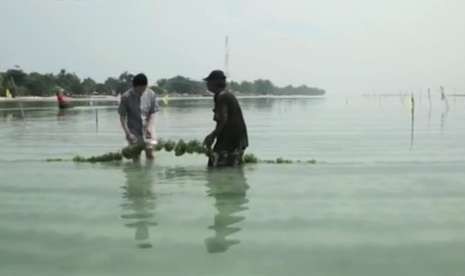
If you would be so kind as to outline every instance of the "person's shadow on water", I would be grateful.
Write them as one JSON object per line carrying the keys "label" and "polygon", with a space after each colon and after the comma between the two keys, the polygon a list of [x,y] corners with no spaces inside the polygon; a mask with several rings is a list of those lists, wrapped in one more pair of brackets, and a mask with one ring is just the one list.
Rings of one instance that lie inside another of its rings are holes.
{"label": "person's shadow on water", "polygon": [[143,165],[139,162],[129,163],[124,165],[123,172],[125,173],[126,181],[124,185],[122,186],[124,203],[121,205],[123,210],[122,218],[128,222],[124,223],[126,227],[133,228],[135,232],[135,239],[139,248],[152,248],[152,244],[150,242],[149,228],[157,225],[154,212],[156,205],[156,197],[153,191],[153,174],[152,163],[148,162]]}
{"label": "person's shadow on water", "polygon": [[228,239],[229,236],[242,230],[236,224],[246,219],[238,213],[248,209],[247,204],[249,201],[247,197],[248,184],[242,168],[233,168],[231,169],[222,169],[208,170],[207,175],[207,195],[214,198],[214,206],[218,212],[214,217],[213,224],[207,228],[214,230],[214,235],[205,239],[205,243],[208,253],[221,253],[225,252],[232,246],[240,243],[240,240],[234,239]]}

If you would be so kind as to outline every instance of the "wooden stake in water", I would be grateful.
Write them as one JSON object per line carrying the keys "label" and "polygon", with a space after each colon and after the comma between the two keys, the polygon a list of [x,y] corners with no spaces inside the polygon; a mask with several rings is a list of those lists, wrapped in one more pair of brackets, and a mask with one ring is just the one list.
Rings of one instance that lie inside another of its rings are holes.
{"label": "wooden stake in water", "polygon": [[413,149],[414,141],[414,127],[415,109],[415,102],[414,95],[412,92],[411,97],[411,131],[411,141],[410,148]]}
{"label": "wooden stake in water", "polygon": [[[96,128],[96,132],[98,132],[99,128],[99,121],[98,114],[98,110],[99,109],[95,108],[95,116]],[[94,101],[92,96],[91,95],[89,105],[93,107],[94,107]]]}
{"label": "wooden stake in water", "polygon": [[427,92],[428,96],[429,107],[428,114],[428,127],[429,127],[431,122],[432,108],[431,90],[429,87]]}
{"label": "wooden stake in water", "polygon": [[430,110],[432,107],[432,103],[431,94],[431,90],[432,89],[428,88],[428,93],[427,91],[428,96],[429,106]]}
{"label": "wooden stake in water", "polygon": [[25,113],[21,102],[19,102],[19,106],[21,114],[23,120],[25,120]]}
{"label": "wooden stake in water", "polygon": [[444,130],[448,114],[450,109],[447,96],[446,96],[444,87],[442,86],[440,87],[441,93],[441,97],[442,101],[444,101],[445,106],[441,114],[441,135],[444,131]]}
{"label": "wooden stake in water", "polygon": [[448,112],[450,108],[447,96],[446,96],[444,87],[442,86],[440,87],[441,91],[441,99],[444,101],[447,112]]}
{"label": "wooden stake in water", "polygon": [[98,132],[99,121],[98,114],[98,109],[95,109],[96,119],[96,132]]}

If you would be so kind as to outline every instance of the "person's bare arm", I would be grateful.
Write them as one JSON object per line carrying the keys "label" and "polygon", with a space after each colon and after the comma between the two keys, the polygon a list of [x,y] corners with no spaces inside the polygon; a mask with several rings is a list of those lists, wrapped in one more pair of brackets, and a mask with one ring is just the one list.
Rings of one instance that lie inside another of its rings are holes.
{"label": "person's bare arm", "polygon": [[135,142],[137,139],[130,131],[127,125],[127,120],[126,116],[120,116],[120,122],[123,130],[127,139],[132,142]]}
{"label": "person's bare arm", "polygon": [[224,104],[220,106],[220,109],[218,113],[218,119],[217,124],[215,130],[210,134],[216,137],[221,133],[228,120],[228,108],[226,104]]}
{"label": "person's bare arm", "polygon": [[[150,139],[155,139],[156,137],[156,123],[155,125],[156,120],[155,119],[156,115],[155,114],[157,113],[152,113],[147,119],[146,126],[144,132],[147,138]],[[153,129],[153,133],[152,131]]]}
{"label": "person's bare arm", "polygon": [[127,122],[127,110],[126,99],[124,98],[122,98],[120,104],[118,108],[118,112],[120,116],[120,120],[121,126],[123,130],[128,141],[133,143],[137,141],[137,140],[136,136],[131,133],[128,127]]}
{"label": "person's bare arm", "polygon": [[155,115],[160,109],[157,99],[156,94],[155,95],[152,99],[151,107],[150,112],[145,123],[145,126],[144,133],[147,139],[155,139],[156,137],[156,127],[155,123],[156,115]]}
{"label": "person's bare arm", "polygon": [[216,115],[217,121],[216,128],[206,137],[204,141],[204,145],[208,148],[212,148],[211,147],[214,141],[223,130],[228,120],[228,108],[227,104],[225,102],[221,103],[217,106],[218,110],[216,111],[217,113],[217,117]]}

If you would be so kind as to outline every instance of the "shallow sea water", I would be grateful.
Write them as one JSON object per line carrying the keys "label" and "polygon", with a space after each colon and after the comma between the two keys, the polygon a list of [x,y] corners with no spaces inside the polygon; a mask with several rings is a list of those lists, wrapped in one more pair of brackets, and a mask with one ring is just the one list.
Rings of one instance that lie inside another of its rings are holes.
{"label": "shallow sea water", "polygon": [[[207,170],[205,157],[199,156],[174,157],[171,153],[159,153],[154,163],[75,164],[71,162],[45,163],[46,158],[72,158],[75,154],[92,155],[120,149],[124,144],[114,104],[104,103],[94,106],[84,104],[61,114],[49,103],[23,103],[24,120],[16,103],[0,103],[0,249],[0,275],[339,275],[463,275],[465,271],[465,145],[465,98],[451,98],[449,111],[437,96],[430,105],[426,97],[417,98],[413,128],[408,98],[398,97],[369,97],[331,98],[253,98],[241,99],[249,130],[251,152],[264,159],[284,158],[296,160],[317,159],[317,165],[300,164],[282,165],[262,164],[248,165],[240,169]],[[201,139],[213,127],[211,100],[173,100],[163,107],[157,118],[158,135],[166,139]]]}

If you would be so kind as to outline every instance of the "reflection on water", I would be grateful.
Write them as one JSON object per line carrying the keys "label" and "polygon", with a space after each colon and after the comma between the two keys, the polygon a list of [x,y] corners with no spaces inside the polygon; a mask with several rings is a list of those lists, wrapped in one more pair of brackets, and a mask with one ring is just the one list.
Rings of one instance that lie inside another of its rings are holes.
{"label": "reflection on water", "polygon": [[212,236],[205,239],[205,244],[207,252],[212,253],[221,253],[226,252],[231,246],[241,243],[238,239],[227,238],[233,234],[242,230],[237,224],[245,220],[245,216],[238,214],[248,209],[247,205],[249,201],[247,197],[248,184],[242,168],[225,169],[217,170],[208,170],[204,173],[193,172],[180,167],[170,168],[158,173],[153,169],[152,163],[148,162],[144,165],[139,162],[125,164],[124,171],[126,179],[126,184],[122,186],[124,203],[121,205],[124,213],[120,216],[125,220],[125,226],[134,230],[134,238],[138,247],[143,249],[152,248],[153,246],[150,240],[150,229],[158,224],[155,216],[156,200],[156,195],[153,189],[154,179],[157,175],[166,179],[175,178],[186,178],[206,181],[207,192],[207,196],[214,199],[214,206],[217,211],[213,219],[213,224],[207,228],[213,231]]}
{"label": "reflection on water", "polygon": [[442,112],[441,113],[441,121],[440,125],[441,133],[443,133],[446,127],[447,120],[448,116],[450,110],[448,104],[446,104]]}
{"label": "reflection on water", "polygon": [[256,109],[264,110],[268,110],[272,109],[273,105],[277,103],[276,102],[269,98],[262,98],[260,99],[255,100],[251,101],[245,100],[244,101],[243,105],[245,106],[249,105],[254,107]]}
{"label": "reflection on water", "polygon": [[69,109],[59,109],[57,113],[57,119],[60,120],[64,120],[65,117],[70,115],[71,113]]}
{"label": "reflection on water", "polygon": [[12,122],[10,121],[16,120],[14,119],[18,117],[12,112],[3,112],[2,114],[2,118],[5,123]]}
{"label": "reflection on water", "polygon": [[58,120],[64,119],[63,118],[66,114],[64,110],[62,109],[61,109],[57,112],[57,116]]}
{"label": "reflection on water", "polygon": [[441,113],[441,133],[443,133],[445,129],[447,120],[448,112],[450,111],[446,110]]}
{"label": "reflection on water", "polygon": [[445,91],[443,86],[440,87],[441,91],[441,101],[443,102],[444,106],[444,108],[441,114],[441,133],[443,133],[445,128],[448,115],[450,108],[449,101],[444,91]]}
{"label": "reflection on water", "polygon": [[238,213],[248,209],[247,204],[249,201],[247,198],[247,191],[249,188],[246,178],[242,169],[238,168],[237,169],[215,170],[209,170],[207,174],[207,194],[215,199],[214,206],[218,212],[214,217],[213,224],[207,228],[214,231],[213,235],[205,239],[206,250],[210,253],[221,253],[226,252],[231,246],[241,243],[236,239],[228,239],[229,236],[242,230],[236,224],[246,219]]}
{"label": "reflection on water", "polygon": [[122,189],[124,190],[123,194],[124,204],[122,204],[123,212],[122,218],[126,220],[125,226],[134,229],[134,237],[138,247],[141,248],[150,248],[153,246],[150,242],[150,228],[157,225],[154,212],[156,205],[156,198],[153,189],[153,184],[152,163],[148,162],[142,166],[140,163],[126,164],[123,170],[126,177],[126,182]]}

